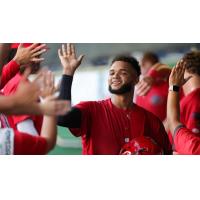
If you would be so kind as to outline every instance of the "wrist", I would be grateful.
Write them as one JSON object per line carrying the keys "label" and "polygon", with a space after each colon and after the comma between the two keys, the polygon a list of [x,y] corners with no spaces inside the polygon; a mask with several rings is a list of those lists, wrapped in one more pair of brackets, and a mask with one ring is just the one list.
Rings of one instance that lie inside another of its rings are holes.
{"label": "wrist", "polygon": [[14,57],[13,60],[14,61],[19,65],[22,65],[21,61],[18,57]]}
{"label": "wrist", "polygon": [[177,94],[180,90],[180,86],[172,84],[169,86],[169,91],[177,92]]}
{"label": "wrist", "polygon": [[63,75],[73,76],[75,71],[64,69],[63,70]]}

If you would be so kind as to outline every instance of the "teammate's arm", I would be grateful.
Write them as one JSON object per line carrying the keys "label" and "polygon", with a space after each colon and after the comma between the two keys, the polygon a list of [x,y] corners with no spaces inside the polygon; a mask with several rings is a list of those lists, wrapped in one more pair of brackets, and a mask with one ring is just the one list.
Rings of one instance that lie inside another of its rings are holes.
{"label": "teammate's arm", "polygon": [[[180,154],[187,154],[191,155],[191,154],[195,155],[200,154],[200,138],[191,131],[184,126],[180,121],[180,113],[179,96],[179,92],[169,91],[168,97],[167,110],[167,117],[169,122],[169,126],[170,130],[173,135],[174,139],[174,144],[176,151]],[[184,74],[185,68],[183,63],[179,62],[174,69],[173,69],[169,79],[169,85],[173,85],[182,86],[190,77],[186,80],[184,78]]]}
{"label": "teammate's arm", "polygon": [[[175,129],[181,125],[180,118],[180,113],[179,96],[179,92],[177,91],[169,90],[168,96],[167,107],[167,117],[169,128],[172,134],[174,133]],[[169,86],[175,86],[179,88],[187,81],[184,78],[185,67],[184,66],[182,62],[179,62],[172,70],[172,71],[169,78]]]}
{"label": "teammate's arm", "polygon": [[[2,76],[1,81],[0,88],[3,88],[10,79],[16,75],[19,71],[20,66],[23,65],[27,64],[31,62],[40,62],[44,60],[44,58],[38,58],[38,56],[39,56],[45,52],[46,52],[46,44],[43,44],[39,45],[38,43],[34,43],[36,44],[32,44],[30,47],[23,47],[23,44],[20,44],[14,57],[10,62],[3,66],[2,72]],[[3,50],[6,51],[5,47]]]}

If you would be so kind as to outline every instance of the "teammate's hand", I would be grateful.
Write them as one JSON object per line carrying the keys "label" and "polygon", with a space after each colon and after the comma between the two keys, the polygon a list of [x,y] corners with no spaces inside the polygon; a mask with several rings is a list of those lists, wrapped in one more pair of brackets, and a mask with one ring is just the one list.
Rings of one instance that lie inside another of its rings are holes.
{"label": "teammate's hand", "polygon": [[185,67],[184,63],[182,60],[178,62],[175,67],[173,67],[172,71],[169,78],[169,86],[174,85],[176,85],[180,87],[184,85],[192,76],[190,76],[186,79],[184,79]]}
{"label": "teammate's hand", "polygon": [[137,90],[136,88],[136,94],[139,96],[145,96],[149,91],[150,90],[153,83],[153,78],[149,77],[144,77],[136,86]]}
{"label": "teammate's hand", "polygon": [[43,75],[43,81],[40,87],[40,96],[45,99],[46,98],[50,96],[54,95],[55,91],[56,93],[55,82],[55,78],[52,72],[50,71],[43,71],[41,72]]}
{"label": "teammate's hand", "polygon": [[59,100],[54,96],[48,96],[43,102],[39,104],[43,114],[46,115],[53,116],[58,115],[56,116],[64,115],[70,110],[71,106],[69,101],[63,100]]}
{"label": "teammate's hand", "polygon": [[83,59],[84,55],[80,55],[77,59],[75,48],[73,44],[69,44],[65,45],[63,44],[61,49],[58,50],[58,54],[62,65],[63,67],[63,74],[69,75],[72,76],[74,75],[74,73],[76,70],[80,65]]}
{"label": "teammate's hand", "polygon": [[15,57],[12,59],[15,61],[20,65],[29,64],[31,62],[36,62],[36,63],[40,62],[44,60],[44,58],[39,58],[39,56],[43,54],[43,53],[47,51],[46,46],[46,44],[43,44],[35,43],[28,47],[24,47],[22,43],[21,43],[18,48]]}

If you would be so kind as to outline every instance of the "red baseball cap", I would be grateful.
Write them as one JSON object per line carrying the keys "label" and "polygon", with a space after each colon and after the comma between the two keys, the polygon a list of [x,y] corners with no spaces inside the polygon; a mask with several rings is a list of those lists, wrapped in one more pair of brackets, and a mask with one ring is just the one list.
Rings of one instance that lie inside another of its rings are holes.
{"label": "red baseball cap", "polygon": [[120,155],[159,155],[163,154],[163,152],[162,150],[156,143],[152,138],[145,136],[140,136],[138,137],[133,139],[129,142],[125,144],[122,148],[120,152]]}

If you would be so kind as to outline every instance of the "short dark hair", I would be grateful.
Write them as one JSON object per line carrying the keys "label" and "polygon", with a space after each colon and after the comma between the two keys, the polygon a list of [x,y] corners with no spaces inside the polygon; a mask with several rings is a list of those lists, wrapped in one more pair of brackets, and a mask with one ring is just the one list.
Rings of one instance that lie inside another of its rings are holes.
{"label": "short dark hair", "polygon": [[200,75],[200,51],[192,51],[194,52],[190,52],[184,55],[183,59],[182,59],[186,68],[186,69],[189,73],[196,74]]}
{"label": "short dark hair", "polygon": [[140,76],[141,72],[140,68],[139,63],[134,57],[125,55],[119,55],[117,56],[112,60],[111,65],[115,62],[117,61],[121,61],[129,63],[132,67],[137,73],[138,76]]}
{"label": "short dark hair", "polygon": [[150,61],[152,64],[153,65],[159,62],[159,58],[158,57],[155,53],[151,52],[145,52],[142,58],[143,61]]}

